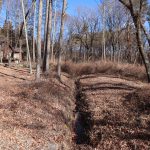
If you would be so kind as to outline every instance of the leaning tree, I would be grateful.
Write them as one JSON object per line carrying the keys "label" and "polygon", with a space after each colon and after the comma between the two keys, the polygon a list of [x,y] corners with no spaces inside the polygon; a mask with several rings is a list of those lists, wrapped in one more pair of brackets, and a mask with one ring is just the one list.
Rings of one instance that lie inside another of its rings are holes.
{"label": "leaning tree", "polygon": [[119,0],[129,11],[132,17],[135,27],[136,31],[136,35],[138,47],[140,53],[145,66],[148,79],[148,82],[150,82],[150,62],[147,54],[144,50],[143,44],[142,41],[142,31],[143,25],[142,23],[143,19],[145,16],[148,5],[148,0]]}

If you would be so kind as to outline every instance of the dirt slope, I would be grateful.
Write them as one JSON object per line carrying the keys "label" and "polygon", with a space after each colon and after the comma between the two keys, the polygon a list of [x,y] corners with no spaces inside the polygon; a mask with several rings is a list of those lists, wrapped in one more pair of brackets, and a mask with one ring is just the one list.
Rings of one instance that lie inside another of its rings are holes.
{"label": "dirt slope", "polygon": [[[47,79],[43,78],[42,82],[36,83],[33,81],[34,75],[30,76],[26,69],[8,68],[0,66],[0,150],[15,150],[19,149],[26,150],[70,150],[72,146],[73,129],[72,128],[73,121],[74,99],[74,92],[73,85],[74,87],[74,82],[67,77],[63,76],[63,81],[65,84],[60,83],[53,77]],[[69,86],[73,87],[70,89]]]}
{"label": "dirt slope", "polygon": [[141,82],[129,81],[122,79],[112,77],[108,77],[96,76],[98,77],[90,76],[85,76],[80,79],[79,84],[77,88],[81,90],[78,91],[77,106],[83,106],[78,108],[78,118],[76,126],[77,133],[82,130],[82,134],[77,134],[77,138],[76,142],[78,147],[75,149],[83,149],[112,150],[149,150],[150,148],[150,88],[145,84]]}

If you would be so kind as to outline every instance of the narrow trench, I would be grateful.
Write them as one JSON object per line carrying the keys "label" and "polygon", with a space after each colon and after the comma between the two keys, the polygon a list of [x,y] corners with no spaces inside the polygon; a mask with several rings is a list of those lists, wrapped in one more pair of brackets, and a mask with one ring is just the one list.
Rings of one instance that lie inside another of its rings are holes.
{"label": "narrow trench", "polygon": [[92,144],[90,138],[90,134],[93,127],[93,123],[92,116],[91,112],[89,110],[89,106],[86,100],[86,96],[82,91],[82,87],[80,81],[80,79],[77,79],[75,83],[76,87],[76,91],[75,95],[76,101],[76,106],[75,111],[76,115],[74,116],[76,116],[75,125],[75,132],[76,136],[75,143],[78,145],[87,145],[92,146]]}

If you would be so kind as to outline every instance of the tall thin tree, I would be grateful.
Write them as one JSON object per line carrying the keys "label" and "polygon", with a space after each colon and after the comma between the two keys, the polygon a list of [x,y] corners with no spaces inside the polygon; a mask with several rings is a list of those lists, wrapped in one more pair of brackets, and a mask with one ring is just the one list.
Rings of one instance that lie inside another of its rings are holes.
{"label": "tall thin tree", "polygon": [[59,37],[59,46],[58,55],[57,70],[57,74],[60,80],[61,78],[61,56],[63,45],[63,39],[64,29],[65,15],[67,3],[67,0],[63,0],[63,4],[61,18],[60,34]]}
{"label": "tall thin tree", "polygon": [[38,22],[38,26],[37,41],[37,59],[36,74],[36,79],[37,81],[40,80],[41,68],[41,35],[42,21],[42,12],[43,4],[43,0],[39,0],[39,13]]}
{"label": "tall thin tree", "polygon": [[33,55],[32,53],[33,61],[34,63],[35,61],[35,38],[36,24],[36,0],[34,3],[34,18],[33,22],[34,20],[33,27],[33,49],[32,51]]}
{"label": "tall thin tree", "polygon": [[46,3],[46,14],[45,19],[45,23],[44,27],[45,25],[44,30],[44,50],[42,59],[43,63],[43,71],[45,71],[45,57],[46,53],[45,55],[47,48],[47,40],[48,26],[49,12],[49,4],[50,0],[47,0]]}
{"label": "tall thin tree", "polygon": [[47,41],[47,46],[46,61],[46,72],[49,73],[50,61],[50,57],[51,43],[51,37],[52,23],[52,0],[50,0],[49,5],[49,13],[48,26]]}
{"label": "tall thin tree", "polygon": [[52,0],[49,0],[49,2],[48,7],[49,5],[48,9],[48,13],[47,11],[48,15],[48,19],[46,20],[47,22],[47,26],[46,41],[46,46],[45,49],[46,47],[44,55],[43,67],[43,71],[46,71],[44,72],[49,73],[50,61],[49,63],[50,57],[51,43],[51,36],[52,22]]}
{"label": "tall thin tree", "polygon": [[28,60],[29,62],[30,72],[32,75],[32,65],[31,60],[29,47],[28,38],[27,28],[26,23],[25,15],[24,4],[23,0],[21,0],[22,7],[24,22],[24,26],[26,38],[27,54]]}
{"label": "tall thin tree", "polygon": [[52,43],[51,46],[52,44],[51,49],[51,62],[54,62],[54,45],[56,34],[56,10],[57,0],[55,0],[54,3],[54,13],[53,26],[52,39]]}

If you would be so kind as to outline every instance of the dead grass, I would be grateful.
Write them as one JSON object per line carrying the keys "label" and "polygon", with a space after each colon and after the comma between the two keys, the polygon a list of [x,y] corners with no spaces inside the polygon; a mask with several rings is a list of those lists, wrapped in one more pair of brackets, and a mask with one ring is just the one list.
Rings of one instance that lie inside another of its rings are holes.
{"label": "dead grass", "polygon": [[105,74],[118,76],[122,77],[126,77],[140,80],[144,81],[148,80],[147,79],[144,67],[142,66],[135,65],[129,64],[120,64],[108,61],[109,62],[98,61],[98,62],[80,63],[76,64],[71,62],[67,62],[63,63],[62,67],[62,71],[67,73],[74,77],[83,75],[96,74]]}

